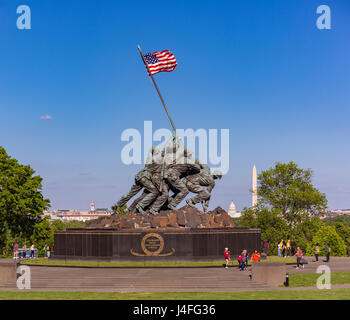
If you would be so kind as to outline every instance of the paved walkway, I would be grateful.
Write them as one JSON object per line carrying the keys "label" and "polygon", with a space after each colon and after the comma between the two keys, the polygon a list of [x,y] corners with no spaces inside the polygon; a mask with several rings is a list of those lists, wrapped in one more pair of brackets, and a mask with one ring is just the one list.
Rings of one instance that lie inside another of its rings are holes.
{"label": "paved walkway", "polygon": [[[250,270],[240,272],[237,267],[230,267],[229,269],[219,268],[82,268],[60,267],[49,267],[31,266],[31,290],[100,291],[133,292],[178,291],[231,291],[254,290],[299,290],[299,288],[286,288],[273,287],[250,280]],[[350,258],[331,258],[331,261],[327,264],[333,272],[346,271],[350,271]],[[318,266],[327,263],[319,262],[312,262],[313,258],[306,258],[309,262],[304,269],[296,270],[294,265],[287,265],[287,273],[315,273]],[[0,287],[0,290],[11,290],[16,289],[14,284],[8,284]],[[340,287],[350,287],[350,285],[340,285]],[[302,290],[311,288],[300,288]]]}

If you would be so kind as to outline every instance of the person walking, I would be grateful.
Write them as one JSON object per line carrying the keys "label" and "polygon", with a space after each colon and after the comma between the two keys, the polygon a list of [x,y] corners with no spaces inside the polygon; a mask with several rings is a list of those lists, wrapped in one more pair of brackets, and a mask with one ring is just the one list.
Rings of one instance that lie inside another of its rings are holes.
{"label": "person walking", "polygon": [[244,249],[243,252],[243,259],[242,259],[244,262],[244,267],[243,265],[244,269],[243,267],[244,271],[247,267],[248,265],[248,254],[246,249]]}
{"label": "person walking", "polygon": [[318,261],[319,254],[320,250],[318,242],[315,247],[315,257],[317,263]]}
{"label": "person walking", "polygon": [[263,252],[267,257],[268,253],[269,247],[269,244],[266,239],[265,241],[264,239],[263,244]]}
{"label": "person walking", "polygon": [[246,250],[244,250],[240,253],[242,254],[238,257],[239,267],[240,271],[244,271],[246,268]]}
{"label": "person walking", "polygon": [[225,261],[226,259],[226,264],[225,268],[228,269],[228,267],[230,259],[230,252],[228,248],[225,248],[224,255]]}
{"label": "person walking", "polygon": [[294,256],[295,256],[296,250],[296,245],[294,240],[292,240],[291,243],[291,255]]}
{"label": "person walking", "polygon": [[281,241],[278,245],[278,256],[281,257],[282,255],[283,244],[283,240],[281,240]]}
{"label": "person walking", "polygon": [[35,258],[35,250],[34,252],[35,248],[34,244],[32,244],[30,248],[30,258]]}
{"label": "person walking", "polygon": [[282,256],[285,257],[286,257],[286,243],[283,239],[282,244]]}
{"label": "person walking", "polygon": [[242,264],[243,254],[241,253],[237,259],[238,261],[238,266],[240,271],[242,271]]}
{"label": "person walking", "polygon": [[286,246],[286,248],[287,252],[286,254],[289,258],[291,251],[291,245],[290,240],[288,240]]}
{"label": "person walking", "polygon": [[304,264],[301,261],[301,260],[303,257],[303,253],[301,249],[299,248],[301,247],[297,247],[297,251],[295,255],[296,255],[297,259],[297,265],[296,269],[300,269],[299,268],[300,263],[302,266],[302,268],[304,268]]}
{"label": "person walking", "polygon": [[326,250],[326,260],[323,261],[325,262],[329,262],[331,249],[329,245],[330,244],[326,244],[325,248]]}
{"label": "person walking", "polygon": [[51,249],[49,244],[47,244],[47,258],[50,258],[50,253]]}
{"label": "person walking", "polygon": [[27,250],[25,242],[22,248],[23,252],[22,250],[22,257],[25,258],[26,258],[26,252]]}
{"label": "person walking", "polygon": [[48,258],[48,249],[49,247],[47,243],[46,243],[43,248],[44,252],[44,258]]}
{"label": "person walking", "polygon": [[13,259],[17,260],[18,258],[18,243],[16,243],[18,242],[14,243],[13,248]]}

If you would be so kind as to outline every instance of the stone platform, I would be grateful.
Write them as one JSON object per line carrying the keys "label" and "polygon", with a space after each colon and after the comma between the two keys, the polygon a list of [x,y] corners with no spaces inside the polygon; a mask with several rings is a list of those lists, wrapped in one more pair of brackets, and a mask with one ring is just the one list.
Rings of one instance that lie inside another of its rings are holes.
{"label": "stone platform", "polygon": [[161,228],[211,228],[234,227],[234,224],[227,212],[220,207],[206,213],[189,206],[185,206],[177,210],[172,210],[162,211],[157,215],[137,213],[130,213],[125,215],[115,214],[110,217],[105,217],[90,221],[87,226],[94,228],[104,228],[109,227],[121,229],[138,229]]}
{"label": "stone platform", "polygon": [[233,255],[239,255],[244,248],[251,252],[260,248],[260,230],[241,227],[236,229],[228,213],[219,207],[212,211],[205,213],[188,206],[186,206],[178,210],[161,211],[158,215],[144,214],[139,213],[122,215],[117,213],[112,216],[91,221],[86,228],[68,229],[64,231],[55,232],[54,239],[54,257],[58,259],[75,259],[141,261],[148,260],[163,261],[167,260],[174,261],[222,259],[224,250],[227,246]]}
{"label": "stone platform", "polygon": [[0,285],[4,285],[11,284],[15,283],[15,282],[17,278],[16,269],[17,269],[17,265],[16,261],[7,259],[0,259]]}

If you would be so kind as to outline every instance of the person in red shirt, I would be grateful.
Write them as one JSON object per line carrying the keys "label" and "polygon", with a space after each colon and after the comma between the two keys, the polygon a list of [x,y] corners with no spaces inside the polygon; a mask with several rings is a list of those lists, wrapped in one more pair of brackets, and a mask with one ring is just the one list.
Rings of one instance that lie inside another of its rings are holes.
{"label": "person in red shirt", "polygon": [[225,248],[224,255],[225,261],[226,259],[226,264],[225,268],[227,269],[229,264],[230,258],[230,252],[228,248]]}

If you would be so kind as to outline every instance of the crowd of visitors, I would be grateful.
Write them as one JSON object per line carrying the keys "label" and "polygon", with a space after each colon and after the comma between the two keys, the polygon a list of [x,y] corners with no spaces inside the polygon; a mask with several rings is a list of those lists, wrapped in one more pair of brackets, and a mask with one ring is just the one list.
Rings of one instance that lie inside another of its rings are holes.
{"label": "crowd of visitors", "polygon": [[[238,267],[240,271],[243,271],[247,269],[249,257],[248,251],[245,248],[238,257],[237,259],[238,263]],[[224,253],[225,264],[225,268],[228,269],[230,260],[231,261],[229,248],[225,248]],[[259,262],[261,258],[261,256],[260,252],[257,251],[259,250],[255,250],[251,255],[250,257],[250,261],[255,262]]]}
{"label": "crowd of visitors", "polygon": [[[289,240],[285,241],[282,239],[278,245],[278,257],[291,257],[295,256],[297,259],[297,264],[296,269],[304,268],[304,266],[307,262],[303,257],[303,252],[300,247],[296,245],[294,240]],[[237,258],[239,271],[243,271],[247,269],[249,257],[248,251],[245,248]],[[255,263],[261,261],[261,253],[256,250],[250,255],[250,261]],[[225,248],[224,257],[226,262],[225,267],[227,269],[231,260],[229,248]],[[270,245],[265,239],[263,242],[263,253],[267,257]],[[323,262],[329,262],[331,249],[328,243],[325,246],[326,254],[326,258]],[[315,249],[315,262],[319,262],[318,261],[320,250],[319,244],[316,244]]]}
{"label": "crowd of visitors", "polygon": [[286,241],[282,239],[278,245],[278,256],[281,257],[286,257],[293,256],[296,254],[297,248],[295,243],[294,240],[288,240]]}
{"label": "crowd of visitors", "polygon": [[[13,246],[13,259],[17,260],[27,258],[32,259],[38,257],[38,250],[35,246],[33,243],[28,249],[25,242],[22,247],[23,248],[19,248],[19,245],[16,241]],[[44,255],[45,259],[50,257],[50,252],[51,250],[49,244],[45,244],[45,246],[41,249],[44,251]]]}

